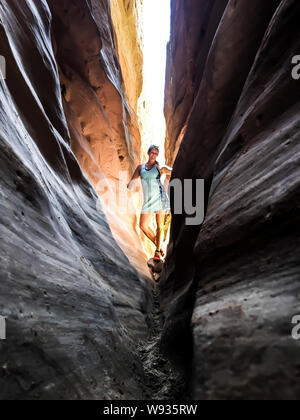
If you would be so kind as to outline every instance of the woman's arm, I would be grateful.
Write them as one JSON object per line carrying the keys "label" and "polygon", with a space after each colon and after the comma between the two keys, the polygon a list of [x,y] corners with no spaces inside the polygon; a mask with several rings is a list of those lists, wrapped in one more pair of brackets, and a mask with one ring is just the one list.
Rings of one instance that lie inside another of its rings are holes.
{"label": "woman's arm", "polygon": [[140,173],[142,165],[139,165],[136,169],[128,185],[127,186],[128,189],[131,190],[132,185],[135,179],[139,178],[140,177]]}

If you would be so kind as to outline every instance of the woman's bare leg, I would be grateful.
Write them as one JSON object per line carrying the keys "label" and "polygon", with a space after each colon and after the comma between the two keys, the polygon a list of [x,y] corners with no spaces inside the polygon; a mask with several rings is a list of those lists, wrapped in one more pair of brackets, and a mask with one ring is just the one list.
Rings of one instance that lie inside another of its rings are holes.
{"label": "woman's bare leg", "polygon": [[164,236],[164,231],[165,215],[165,211],[163,210],[156,214],[157,230],[157,237],[156,235],[157,243],[157,250],[161,250]]}
{"label": "woman's bare leg", "polygon": [[146,214],[141,214],[140,223],[140,227],[141,229],[148,238],[148,239],[152,241],[155,246],[156,246],[157,243],[156,236],[152,229],[151,228],[151,220],[154,214],[155,213],[144,213]]}

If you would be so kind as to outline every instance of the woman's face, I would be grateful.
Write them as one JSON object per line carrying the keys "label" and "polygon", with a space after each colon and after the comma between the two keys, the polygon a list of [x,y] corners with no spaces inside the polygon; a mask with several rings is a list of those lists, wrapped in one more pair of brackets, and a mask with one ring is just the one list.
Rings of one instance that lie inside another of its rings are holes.
{"label": "woman's face", "polygon": [[157,158],[159,154],[159,151],[157,149],[153,149],[148,153],[149,155],[150,161],[156,161]]}

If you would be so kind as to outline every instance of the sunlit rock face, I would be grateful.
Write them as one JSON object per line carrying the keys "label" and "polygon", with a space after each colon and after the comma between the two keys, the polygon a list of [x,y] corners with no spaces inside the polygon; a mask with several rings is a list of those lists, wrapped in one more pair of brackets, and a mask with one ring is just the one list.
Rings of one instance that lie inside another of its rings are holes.
{"label": "sunlit rock face", "polygon": [[150,130],[146,123],[148,115],[146,107],[146,99],[143,93],[143,88],[146,82],[143,77],[143,50],[144,46],[143,42],[143,0],[111,0],[110,3],[112,20],[115,36],[115,44],[122,72],[122,76],[124,88],[129,106],[132,111],[132,115],[137,115],[137,122],[141,136],[144,140],[142,143],[140,153],[141,162],[145,162],[148,158],[147,153],[149,145],[145,141],[148,137],[146,130]]}
{"label": "sunlit rock face", "polygon": [[128,101],[132,110],[136,113],[138,100],[141,94],[143,85],[143,77],[142,73],[143,69],[142,38],[142,0],[111,0],[110,3],[112,19],[116,37],[115,40],[117,47],[117,52],[121,67],[123,80]]}
{"label": "sunlit rock face", "polygon": [[[167,119],[171,122],[168,133],[169,163],[177,146],[179,132],[185,131],[174,165],[173,179],[205,179],[206,197],[206,216],[202,226],[186,227],[184,216],[174,216],[172,227],[172,241],[162,284],[162,302],[165,320],[162,347],[179,363],[187,362],[193,355],[191,390],[195,399],[234,398],[299,398],[300,342],[291,338],[292,318],[299,313],[299,251],[300,241],[299,232],[300,150],[299,137],[300,83],[292,78],[292,57],[300,52],[300,3],[295,0],[271,1],[230,0],[220,22],[220,9],[208,13],[208,3],[221,3],[217,1],[187,2],[173,1],[173,34],[177,28],[188,27],[190,31],[173,36],[169,49],[171,56],[179,60],[181,50],[183,66],[176,67],[171,63],[170,77],[167,81]],[[182,105],[173,107],[175,83],[187,70],[186,51],[193,51],[191,67],[196,78],[189,98],[186,87],[187,81],[182,81],[182,93],[176,96]],[[190,7],[183,12],[183,7],[188,3]]]}
{"label": "sunlit rock face", "polygon": [[[147,335],[148,328],[146,320],[148,280],[137,273],[114,239],[94,189],[83,173],[70,147],[70,141],[82,165],[88,172],[89,162],[96,161],[91,171],[101,168],[108,179],[119,168],[129,171],[138,155],[139,144],[125,134],[124,121],[130,121],[117,80],[115,58],[109,49],[110,29],[106,2],[97,1],[97,7],[92,11],[96,21],[91,18],[93,1],[59,2],[34,1],[2,0],[0,4],[0,53],[6,58],[7,80],[0,80],[0,173],[1,193],[0,224],[1,236],[0,249],[1,271],[0,315],[7,317],[7,341],[0,341],[0,399],[32,398],[109,399],[137,399],[145,397],[142,385],[143,377],[136,353],[136,343]],[[56,44],[56,57],[51,40],[51,33]],[[61,80],[56,63],[57,56]],[[111,167],[105,166],[107,160]]]}
{"label": "sunlit rock face", "polygon": [[173,164],[179,149],[189,119],[192,106],[199,89],[199,85],[203,74],[207,55],[217,28],[225,8],[229,0],[173,0],[171,4],[172,23],[171,28],[171,36],[167,52],[167,69],[165,99],[165,113],[167,129],[165,148],[166,160],[169,165]]}
{"label": "sunlit rock face", "polygon": [[[59,70],[64,109],[71,137],[71,146],[83,169],[101,197],[105,212],[114,236],[130,260],[141,273],[146,274],[145,268],[146,255],[143,250],[143,239],[147,250],[147,241],[139,228],[139,214],[142,204],[141,192],[127,194],[127,185],[135,168],[140,162],[142,149],[136,114],[137,97],[141,89],[142,79],[141,67],[142,63],[141,53],[137,45],[136,52],[132,50],[137,34],[136,23],[132,18],[125,29],[133,38],[130,46],[116,40],[113,29],[109,1],[63,0],[64,1],[49,0],[49,5],[52,15],[52,37]],[[127,66],[119,67],[118,51],[125,49],[120,61],[124,63],[125,54],[130,50]],[[121,7],[119,26],[124,25]],[[136,58],[136,67],[130,68]],[[117,4],[112,8],[116,13]],[[114,45],[120,45],[117,50]],[[128,201],[128,208],[124,207]]]}

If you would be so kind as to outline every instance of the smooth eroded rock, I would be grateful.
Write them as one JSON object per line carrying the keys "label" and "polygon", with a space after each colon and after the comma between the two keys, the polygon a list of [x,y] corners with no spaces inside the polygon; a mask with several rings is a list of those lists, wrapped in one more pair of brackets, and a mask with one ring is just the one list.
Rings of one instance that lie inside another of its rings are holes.
{"label": "smooth eroded rock", "polygon": [[[194,64],[202,75],[187,125],[181,117],[180,129],[186,124],[186,130],[174,165],[173,178],[204,179],[206,191],[205,203],[206,215],[203,225],[191,227],[185,225],[185,215],[173,217],[171,246],[161,284],[165,323],[161,347],[180,365],[187,364],[193,354],[191,391],[194,399],[208,399],[299,398],[299,342],[291,339],[292,319],[299,311],[299,228],[299,165],[300,151],[298,138],[300,83],[292,79],[292,57],[300,50],[298,21],[300,10],[298,2],[291,0],[264,2],[230,1],[209,47],[203,71],[203,60]],[[195,29],[172,46],[178,50],[199,35]],[[196,17],[183,14],[178,8],[178,14],[173,15],[173,24],[184,19],[194,21]],[[169,129],[170,143],[176,145],[177,134]],[[167,90],[172,88],[172,82],[168,80]]]}
{"label": "smooth eroded rock", "polygon": [[[7,60],[7,79],[0,82],[0,171],[1,187],[0,228],[1,232],[0,257],[1,292],[0,297],[0,315],[7,317],[7,340],[0,343],[0,399],[144,399],[143,370],[136,353],[136,342],[146,339],[148,332],[148,291],[151,287],[149,277],[138,274],[114,239],[95,191],[83,173],[75,156],[71,150],[68,126],[70,120],[63,110],[59,75],[51,39],[52,25],[55,19],[45,0],[25,2],[3,0],[0,5],[0,50]],[[72,25],[68,28],[78,42],[76,72],[67,65],[67,59],[71,59],[71,54],[66,59],[66,70],[71,79],[67,92],[78,83],[83,83],[84,89],[76,94],[92,92],[82,71],[93,68],[94,62],[88,62],[84,68],[79,68],[89,40],[91,52],[99,52],[99,37],[89,39],[90,31],[96,31],[95,27],[82,26],[82,38],[78,39]],[[89,19],[90,10],[84,7],[74,21],[74,25]],[[69,43],[68,33],[62,33],[64,40]],[[103,72],[103,84],[108,84]],[[72,11],[66,8],[66,15]]]}

